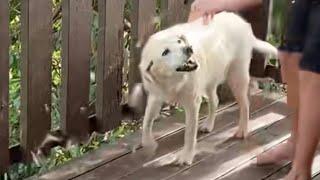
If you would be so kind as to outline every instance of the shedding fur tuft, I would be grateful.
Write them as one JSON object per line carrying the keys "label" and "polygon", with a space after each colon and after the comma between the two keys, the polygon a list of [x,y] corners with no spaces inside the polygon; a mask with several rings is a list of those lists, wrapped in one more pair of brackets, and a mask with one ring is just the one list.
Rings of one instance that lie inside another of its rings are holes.
{"label": "shedding fur tuft", "polygon": [[31,151],[31,154],[34,162],[39,166],[41,166],[44,159],[49,156],[51,149],[58,146],[64,147],[64,148],[68,146],[69,143],[70,145],[70,137],[66,134],[60,130],[58,130],[48,133],[42,142],[35,151]]}

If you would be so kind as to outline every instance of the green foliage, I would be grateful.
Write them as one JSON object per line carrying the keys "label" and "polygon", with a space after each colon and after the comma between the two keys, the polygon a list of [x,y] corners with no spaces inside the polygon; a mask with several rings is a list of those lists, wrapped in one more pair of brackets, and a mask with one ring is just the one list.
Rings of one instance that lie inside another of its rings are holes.
{"label": "green foliage", "polygon": [[6,179],[16,180],[20,180],[28,177],[40,171],[39,170],[40,168],[36,166],[37,165],[33,163],[29,164],[28,164],[19,163],[12,165],[9,171],[6,175],[7,177]]}
{"label": "green foliage", "polygon": [[[10,0],[10,33],[11,37],[10,56],[10,82],[9,86],[10,90],[10,145],[14,145],[19,143],[20,127],[20,112],[21,66],[21,34],[20,30],[21,26],[21,1],[15,0]],[[138,126],[134,124],[123,123],[121,126],[109,133],[109,137],[106,142],[102,136],[97,136],[91,139],[89,143],[79,146],[74,146],[68,150],[60,147],[53,149],[50,156],[41,167],[37,167],[34,163],[25,164],[21,163],[15,164],[11,167],[7,174],[10,179],[22,179],[35,174],[45,172],[74,158],[79,157],[88,152],[97,148],[106,143],[113,143],[118,139],[123,137],[128,134],[133,132]],[[52,55],[52,115],[52,128],[55,129],[59,128],[61,116],[60,118],[61,76],[61,59],[62,51],[61,42],[62,38],[61,13],[59,9],[61,5],[61,0],[53,0],[53,12],[56,13],[56,17],[53,21],[52,27],[53,31],[53,41],[54,47]],[[92,41],[91,50],[90,83],[90,105],[94,104],[95,100],[95,90],[96,86],[95,75],[95,69],[97,54],[97,43],[99,27],[97,8],[97,0],[93,0],[93,4],[94,10],[92,20],[92,28],[91,37]],[[132,5],[132,0],[127,0],[125,7],[125,20],[130,23],[130,17],[129,17]],[[126,32],[125,35],[125,48],[130,49],[130,33]]]}
{"label": "green foliage", "polygon": [[[287,15],[287,11],[288,1],[286,0],[273,0],[273,9],[271,17],[272,19],[271,27],[272,26],[270,34],[268,34],[267,40],[272,44],[277,47],[279,47],[282,42],[285,30]],[[271,59],[268,61],[269,65],[277,66],[278,68],[279,64],[278,61],[275,59]]]}
{"label": "green foliage", "polygon": [[109,143],[114,143],[118,140],[132,133],[140,128],[140,124],[132,123],[122,123],[121,126],[109,132],[107,138],[103,135],[97,135],[93,136],[88,143],[81,145],[75,145],[68,149],[63,148],[61,147],[57,147],[52,150],[50,155],[40,167],[33,163],[24,164],[22,163],[18,163],[13,165],[8,172],[7,175],[12,180],[16,180],[25,178],[37,174],[41,174],[46,172],[57,166],[62,165],[71,160],[82,156],[88,152],[96,149],[100,147],[101,145]]}
{"label": "green foliage", "polygon": [[272,13],[273,28],[272,33],[275,37],[276,41],[280,43],[284,34],[285,30],[286,23],[287,17],[288,1],[286,0],[273,0],[273,15]]}
{"label": "green foliage", "polygon": [[10,0],[10,31],[11,41],[9,62],[10,67],[9,78],[10,76],[9,85],[9,112],[10,134],[10,144],[13,145],[19,143],[19,136],[20,132],[19,130],[20,108],[20,85],[21,73],[20,69],[21,55],[20,26],[21,6],[21,2],[16,0]]}

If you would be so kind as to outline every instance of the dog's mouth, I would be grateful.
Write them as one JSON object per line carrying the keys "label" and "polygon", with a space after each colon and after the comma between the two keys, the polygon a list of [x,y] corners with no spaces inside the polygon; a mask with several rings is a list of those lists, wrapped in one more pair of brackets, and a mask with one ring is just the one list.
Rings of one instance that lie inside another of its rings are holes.
{"label": "dog's mouth", "polygon": [[195,62],[191,60],[189,60],[181,66],[176,69],[177,72],[190,72],[194,71],[198,68],[198,64]]}

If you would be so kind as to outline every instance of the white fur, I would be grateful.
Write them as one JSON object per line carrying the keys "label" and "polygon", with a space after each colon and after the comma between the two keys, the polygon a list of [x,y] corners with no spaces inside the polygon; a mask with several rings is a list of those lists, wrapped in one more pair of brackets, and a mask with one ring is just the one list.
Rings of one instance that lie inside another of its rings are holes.
{"label": "white fur", "polygon": [[[241,138],[246,137],[248,133],[249,107],[248,94],[248,88],[250,79],[249,72],[249,67],[253,48],[265,54],[271,54],[277,57],[277,49],[268,43],[260,40],[256,39],[252,32],[251,25],[234,13],[223,12],[215,15],[213,20],[207,26],[202,24],[202,18],[193,22],[177,25],[152,35],[147,42],[143,49],[140,67],[144,87],[148,94],[148,98],[147,105],[143,122],[143,131],[142,144],[155,150],[157,146],[152,134],[152,127],[153,121],[157,116],[164,101],[172,101],[177,102],[185,108],[186,118],[185,144],[182,150],[176,159],[178,164],[191,164],[196,153],[195,149],[198,124],[198,114],[202,96],[208,97],[209,101],[209,115],[203,124],[200,128],[201,131],[211,132],[214,128],[215,112],[219,102],[216,92],[217,86],[225,81],[227,81],[240,107],[240,114],[239,127],[234,136]],[[183,48],[188,45],[192,45],[194,53],[191,58],[194,61],[199,65],[197,70],[189,72],[177,72],[176,68],[186,62],[188,58],[183,52]],[[178,43],[180,35],[185,35],[187,42]],[[170,48],[170,53],[165,56],[161,55],[166,48]],[[153,64],[148,72],[151,60]]]}

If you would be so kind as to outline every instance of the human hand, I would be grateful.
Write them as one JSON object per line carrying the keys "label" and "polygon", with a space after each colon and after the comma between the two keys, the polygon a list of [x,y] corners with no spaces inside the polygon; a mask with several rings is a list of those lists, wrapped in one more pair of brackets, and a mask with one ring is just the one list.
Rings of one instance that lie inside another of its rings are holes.
{"label": "human hand", "polygon": [[225,0],[195,0],[192,4],[191,8],[191,12],[189,17],[189,21],[193,21],[193,20],[198,18],[202,16],[204,24],[208,24],[215,14],[221,11],[225,10]]}

